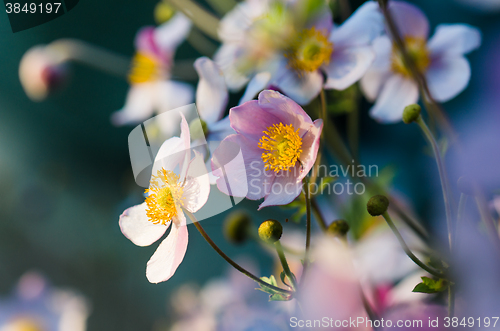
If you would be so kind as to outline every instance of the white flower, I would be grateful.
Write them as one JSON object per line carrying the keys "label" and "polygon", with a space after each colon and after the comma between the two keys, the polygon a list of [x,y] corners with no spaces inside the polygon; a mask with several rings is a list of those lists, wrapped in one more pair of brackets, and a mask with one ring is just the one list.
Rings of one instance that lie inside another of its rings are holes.
{"label": "white flower", "polygon": [[[112,115],[112,122],[116,125],[133,124],[142,122],[152,116],[155,112],[159,114],[191,103],[194,95],[193,88],[188,84],[175,81],[170,79],[170,71],[173,64],[173,58],[176,49],[188,35],[191,27],[191,21],[181,13],[177,13],[173,18],[156,28],[148,27],[141,29],[138,33],[135,40],[136,52],[128,78],[131,85],[123,108]],[[166,135],[170,136],[175,131],[170,118],[162,116],[160,126]]]}
{"label": "white flower", "polygon": [[[464,24],[442,24],[437,27],[434,36],[427,40],[429,32],[429,22],[420,9],[408,3],[391,1],[388,6],[406,46],[408,52],[415,62],[417,68],[426,78],[432,97],[440,102],[448,101],[465,89],[470,79],[470,64],[463,55],[479,47],[481,41],[481,36],[478,29]],[[377,56],[373,64],[361,81],[361,86],[367,98],[372,101],[376,100],[375,104],[370,111],[370,115],[379,122],[386,123],[397,122],[401,120],[404,107],[417,102],[419,95],[418,87],[415,81],[411,78],[409,70],[405,66],[401,56],[388,36],[381,36],[372,43]]]}
{"label": "white flower", "polygon": [[175,272],[184,257],[188,242],[188,233],[183,209],[193,213],[199,210],[207,201],[210,189],[209,181],[202,155],[194,150],[195,157],[191,159],[189,126],[181,112],[170,111],[175,114],[179,114],[182,118],[180,137],[173,137],[164,142],[156,155],[151,182],[147,191],[148,195],[145,202],[124,211],[119,222],[122,233],[134,243],[139,246],[147,246],[161,238],[172,223],[171,231],[158,248],[147,264],[146,276],[150,282],[156,283],[168,280]]}

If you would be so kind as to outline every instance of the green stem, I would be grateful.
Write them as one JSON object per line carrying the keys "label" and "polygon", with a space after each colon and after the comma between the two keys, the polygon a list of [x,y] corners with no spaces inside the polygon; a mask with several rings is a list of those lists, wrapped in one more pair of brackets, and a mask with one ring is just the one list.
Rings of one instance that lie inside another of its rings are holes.
{"label": "green stem", "polygon": [[359,164],[358,146],[359,144],[359,111],[357,105],[352,111],[348,113],[347,118],[348,137],[349,147],[356,164]]}
{"label": "green stem", "polygon": [[442,157],[439,148],[436,141],[433,136],[422,117],[423,116],[419,116],[416,122],[419,125],[432,147],[436,161],[440,178],[442,190],[444,201],[447,225],[448,232],[449,248],[451,253],[453,246],[453,232],[452,219],[450,197],[450,189],[449,189],[446,171]]}
{"label": "green stem", "polygon": [[306,203],[306,235],[305,254],[303,266],[303,270],[301,280],[301,282],[303,282],[308,267],[309,261],[308,262],[309,256],[310,245],[311,233],[311,201],[309,193],[309,183],[304,179],[303,183],[305,199]]}
{"label": "green stem", "polygon": [[219,19],[201,7],[196,3],[190,0],[167,0],[167,2],[186,15],[190,19],[193,24],[206,34],[215,40],[219,40],[218,33]]}
{"label": "green stem", "polygon": [[416,264],[424,270],[433,275],[439,278],[443,278],[444,275],[440,272],[428,266],[418,259],[411,251],[405,242],[403,238],[393,222],[391,218],[387,212],[384,212],[382,215],[397,238],[401,246],[409,258]]}
{"label": "green stem", "polygon": [[250,278],[258,283],[262,286],[267,287],[278,292],[287,294],[291,294],[292,292],[272,285],[267,283],[251,273],[239,265],[230,258],[216,245],[203,228],[199,223],[193,214],[188,211],[184,209],[184,211],[188,216],[202,236],[218,254],[232,266],[239,271]]}
{"label": "green stem", "polygon": [[290,269],[285,256],[284,253],[283,248],[279,240],[274,243],[274,244],[276,248],[279,258],[283,268],[286,275],[290,281],[293,292],[297,290],[297,285],[296,280]]}
{"label": "green stem", "polygon": [[324,232],[327,230],[327,226],[325,221],[323,217],[319,208],[319,206],[315,198],[311,198],[311,202],[312,210],[319,225],[322,231]]}
{"label": "green stem", "polygon": [[454,316],[455,297],[455,293],[454,286],[455,285],[449,284],[448,289],[448,314],[449,318],[453,318]]}

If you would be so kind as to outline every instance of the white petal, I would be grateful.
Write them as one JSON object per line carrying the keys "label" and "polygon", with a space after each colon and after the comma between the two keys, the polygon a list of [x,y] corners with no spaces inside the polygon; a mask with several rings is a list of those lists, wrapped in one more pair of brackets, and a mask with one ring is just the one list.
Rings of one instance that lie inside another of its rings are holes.
{"label": "white petal", "polygon": [[244,1],[239,3],[220,20],[218,35],[223,42],[244,42],[245,32],[257,18],[263,15],[267,8],[267,0],[251,0],[249,1]]}
{"label": "white petal", "polygon": [[435,59],[434,61],[426,72],[426,76],[431,94],[437,101],[444,102],[453,98],[466,88],[470,79],[471,71],[469,63],[465,57],[461,56],[452,56]]}
{"label": "white petal", "polygon": [[[157,82],[157,91],[155,95],[156,99],[156,106],[158,113],[162,114],[171,110],[191,104],[193,102],[194,94],[194,90],[192,86],[185,83],[170,80],[168,81],[163,81]],[[163,134],[168,137],[172,136],[179,130],[178,121],[171,121],[168,116],[159,116],[157,119]]]}
{"label": "white petal", "polygon": [[258,93],[263,90],[268,86],[271,79],[271,74],[268,72],[262,72],[257,74],[252,78],[248,84],[244,94],[239,101],[239,105],[240,105],[255,98]]}
{"label": "white petal", "polygon": [[167,225],[157,224],[153,224],[148,218],[146,214],[147,204],[145,203],[128,208],[120,215],[119,224],[121,230],[124,235],[136,245],[141,246],[149,246],[160,238],[164,234],[168,227],[169,223]]}
{"label": "white petal", "polygon": [[157,283],[168,280],[172,276],[183,259],[187,249],[188,239],[188,233],[186,223],[186,219],[181,210],[180,213],[172,222],[171,231],[159,246],[147,264],[146,275],[148,279],[151,283]]}
{"label": "white petal", "polygon": [[155,83],[143,83],[141,84],[134,84],[129,89],[124,107],[120,110],[112,114],[111,119],[112,123],[117,126],[128,124],[133,124],[141,122],[149,118],[153,113],[155,109],[154,100],[154,96],[156,89]]}
{"label": "white petal", "polygon": [[209,133],[207,139],[207,141],[211,141],[220,142],[229,135],[232,134],[237,133],[231,128],[230,124],[230,120],[228,115],[226,117],[217,122],[210,126],[209,127]]}
{"label": "white petal", "polygon": [[299,104],[306,105],[310,103],[321,91],[323,83],[323,78],[319,71],[309,72],[305,72],[299,75],[293,70],[287,68],[282,71],[282,74],[279,78],[271,83],[277,87],[287,96]]}
{"label": "white petal", "polygon": [[389,78],[383,87],[375,105],[370,109],[370,116],[376,120],[383,123],[394,123],[402,120],[402,114],[405,107],[418,101],[418,88],[415,82],[400,75],[394,75]]}
{"label": "white petal", "polygon": [[196,105],[200,116],[208,125],[215,123],[223,116],[228,100],[228,91],[226,86],[224,77],[222,72],[213,61],[206,57],[201,57],[195,61],[194,66],[199,76],[199,80],[196,93]]}
{"label": "white petal", "polygon": [[249,78],[237,68],[237,62],[244,51],[239,45],[233,44],[223,44],[214,55],[214,60],[223,72],[226,82],[227,87],[233,92],[238,91],[249,81]]}
{"label": "white petal", "polygon": [[330,41],[332,41],[334,45],[334,49],[343,48],[351,46],[363,46],[368,45],[384,31],[384,20],[378,5],[375,1],[368,1],[357,9],[342,25],[337,28],[334,28],[330,36]]}
{"label": "white petal", "polygon": [[169,20],[156,28],[154,32],[154,37],[157,45],[164,51],[170,51],[172,52],[185,40],[189,33],[191,28],[191,21],[183,14],[179,12],[173,17]]}
{"label": "white petal", "polygon": [[444,56],[465,54],[479,47],[481,43],[481,33],[479,29],[465,24],[442,24],[437,27],[435,33],[428,43],[428,48],[433,56],[440,54]]}
{"label": "white petal", "polygon": [[368,100],[373,102],[379,94],[382,87],[391,74],[391,62],[392,44],[390,40],[387,36],[381,36],[374,40],[373,45],[373,49],[376,55],[375,60],[360,81],[361,88]]}
{"label": "white petal", "polygon": [[425,15],[417,6],[401,1],[389,1],[388,7],[393,17],[399,32],[403,37],[408,36],[418,37],[427,40],[429,33],[429,23]]}
{"label": "white petal", "polygon": [[183,193],[184,208],[193,213],[199,210],[207,202],[210,191],[210,182],[206,166],[204,160],[203,155],[195,150],[195,156],[189,164],[189,167],[187,171],[186,180]]}
{"label": "white petal", "polygon": [[327,79],[324,87],[328,89],[333,89],[342,90],[350,86],[359,80],[363,76],[370,66],[375,58],[374,52],[370,46],[363,46],[361,47],[354,47],[336,51],[333,54],[329,64],[324,68],[327,75]]}

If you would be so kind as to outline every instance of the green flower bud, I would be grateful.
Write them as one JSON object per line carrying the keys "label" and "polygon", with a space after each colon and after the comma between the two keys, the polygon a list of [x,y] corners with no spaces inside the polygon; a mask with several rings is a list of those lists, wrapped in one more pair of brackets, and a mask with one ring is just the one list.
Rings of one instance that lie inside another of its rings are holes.
{"label": "green flower bud", "polygon": [[190,124],[190,128],[189,126],[191,136],[193,140],[199,139],[201,138],[205,138],[208,133],[208,127],[206,123],[206,122],[201,119],[194,119]]}
{"label": "green flower bud", "polygon": [[234,211],[228,215],[224,221],[223,227],[225,236],[228,241],[235,244],[240,244],[244,242],[248,237],[249,231],[251,224],[251,220],[250,216],[246,213],[242,211]]}
{"label": "green flower bud", "polygon": [[386,196],[380,195],[376,195],[372,197],[368,200],[367,206],[367,210],[369,214],[373,216],[377,216],[381,215],[386,212],[389,205],[389,201]]}
{"label": "green flower bud", "polygon": [[154,11],[154,15],[155,21],[159,25],[164,23],[171,19],[175,14],[176,12],[175,8],[173,7],[165,1],[160,1],[155,7]]}
{"label": "green flower bud", "polygon": [[334,221],[328,226],[327,231],[328,234],[335,236],[345,237],[350,228],[348,223],[344,220],[343,219],[339,219]]}
{"label": "green flower bud", "polygon": [[417,120],[420,115],[421,111],[421,107],[417,104],[412,104],[407,106],[406,106],[404,110],[402,119],[405,124],[409,124]]}
{"label": "green flower bud", "polygon": [[270,219],[262,223],[259,227],[258,232],[259,236],[262,240],[267,242],[269,243],[273,243],[279,240],[281,237],[283,230],[283,228],[279,221],[274,220]]}
{"label": "green flower bud", "polygon": [[462,193],[470,196],[474,196],[475,194],[474,186],[472,182],[463,176],[459,178],[457,182],[457,186],[458,190]]}

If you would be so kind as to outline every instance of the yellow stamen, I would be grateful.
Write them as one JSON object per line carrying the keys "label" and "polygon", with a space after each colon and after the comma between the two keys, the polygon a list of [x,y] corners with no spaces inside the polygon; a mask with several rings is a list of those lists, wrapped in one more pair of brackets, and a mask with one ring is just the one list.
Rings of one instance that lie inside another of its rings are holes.
{"label": "yellow stamen", "polygon": [[302,140],[299,134],[299,129],[296,130],[291,124],[287,125],[283,125],[283,122],[272,126],[268,127],[266,131],[263,131],[263,135],[260,140],[258,146],[266,152],[262,152],[262,159],[265,164],[265,171],[270,169],[277,173],[282,170],[287,171],[292,167],[294,167],[302,152]]}
{"label": "yellow stamen", "polygon": [[174,217],[178,214],[178,211],[183,204],[182,198],[183,192],[183,188],[179,180],[179,176],[172,171],[168,171],[162,168],[161,170],[158,170],[157,175],[152,175],[150,188],[146,190],[147,195],[146,202],[148,207],[146,211],[148,217],[151,222],[155,224],[161,224],[166,225]]}
{"label": "yellow stamen", "polygon": [[139,52],[138,51],[133,58],[130,71],[128,75],[128,81],[132,84],[136,84],[148,82],[160,79],[162,74],[162,67],[159,61],[155,58],[149,55]]}
{"label": "yellow stamen", "polygon": [[2,330],[9,331],[42,331],[46,328],[43,328],[40,324],[35,321],[28,318],[19,318],[9,323],[2,328]]}
{"label": "yellow stamen", "polygon": [[[410,37],[405,37],[404,41],[406,48],[408,54],[415,64],[417,69],[420,73],[424,73],[428,67],[430,63],[429,51],[426,46],[426,40],[422,38]],[[405,66],[402,54],[398,50],[396,45],[393,45],[392,56],[392,67],[393,71],[397,72],[407,77],[411,76],[410,70]]]}
{"label": "yellow stamen", "polygon": [[288,59],[290,67],[298,71],[306,71],[311,72],[316,70],[321,66],[329,63],[331,55],[333,51],[333,43],[330,42],[325,34],[313,27],[313,28],[305,30],[298,34],[296,38],[292,43],[291,48],[284,54]]}

